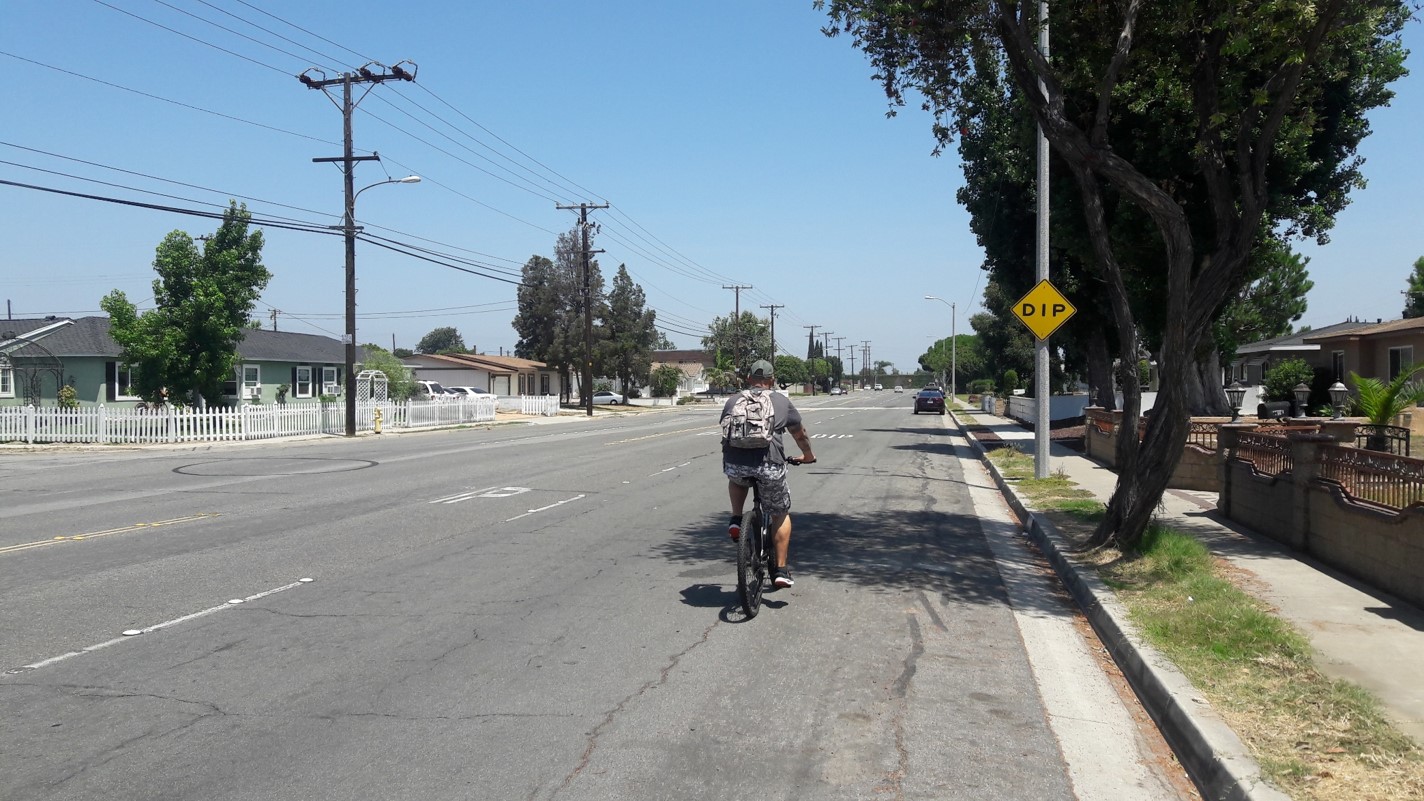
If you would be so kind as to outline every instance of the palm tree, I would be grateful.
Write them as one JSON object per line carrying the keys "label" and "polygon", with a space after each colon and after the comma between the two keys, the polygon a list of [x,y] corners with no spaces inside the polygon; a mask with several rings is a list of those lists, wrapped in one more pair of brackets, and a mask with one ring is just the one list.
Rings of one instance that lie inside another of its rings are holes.
{"label": "palm tree", "polygon": [[[1424,362],[1403,371],[1387,384],[1378,379],[1362,377],[1352,372],[1350,378],[1356,389],[1355,407],[1361,416],[1365,417],[1369,425],[1383,426],[1390,425],[1392,420],[1404,411],[1424,400],[1424,384],[1413,379],[1424,370]],[[1387,437],[1380,433],[1371,433],[1366,440],[1366,449],[1386,451],[1390,450]]]}

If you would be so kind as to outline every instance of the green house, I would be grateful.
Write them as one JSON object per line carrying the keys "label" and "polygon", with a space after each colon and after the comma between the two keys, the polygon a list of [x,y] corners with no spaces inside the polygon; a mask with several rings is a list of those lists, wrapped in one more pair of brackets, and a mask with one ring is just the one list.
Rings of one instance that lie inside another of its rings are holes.
{"label": "green house", "polygon": [[[0,405],[56,406],[60,386],[73,385],[81,405],[137,404],[141,399],[129,394],[130,370],[120,359],[120,346],[110,337],[108,317],[50,318],[39,320],[0,320]],[[285,399],[294,401],[319,399],[323,396],[341,396],[345,380],[345,346],[338,340],[321,335],[246,329],[238,349],[238,362],[224,393],[231,404],[276,402],[280,387],[286,386]],[[356,359],[359,365],[365,354],[358,346]]]}

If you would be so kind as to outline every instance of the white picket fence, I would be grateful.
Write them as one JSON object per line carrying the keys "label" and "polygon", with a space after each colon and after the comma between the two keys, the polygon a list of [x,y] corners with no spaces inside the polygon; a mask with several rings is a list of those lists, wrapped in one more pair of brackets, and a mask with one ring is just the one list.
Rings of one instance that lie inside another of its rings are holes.
{"label": "white picket fence", "polygon": [[[70,409],[55,407],[0,407],[0,442],[117,444],[234,441],[321,434],[342,434],[345,430],[345,404],[310,402],[198,409],[165,407],[153,410],[130,407],[93,406]],[[358,431],[374,431],[375,410],[381,409],[383,431],[495,421],[497,401],[493,395],[468,398],[396,403],[358,403],[356,426]],[[557,397],[518,398],[522,413],[552,415],[558,412]]]}

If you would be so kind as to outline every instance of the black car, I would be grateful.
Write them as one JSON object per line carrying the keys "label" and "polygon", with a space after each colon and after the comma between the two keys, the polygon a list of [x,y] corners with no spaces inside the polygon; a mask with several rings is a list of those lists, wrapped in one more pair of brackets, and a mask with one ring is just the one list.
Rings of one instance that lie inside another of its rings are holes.
{"label": "black car", "polygon": [[917,394],[914,401],[914,413],[918,415],[921,411],[945,414],[945,397],[943,393],[937,390],[926,389]]}

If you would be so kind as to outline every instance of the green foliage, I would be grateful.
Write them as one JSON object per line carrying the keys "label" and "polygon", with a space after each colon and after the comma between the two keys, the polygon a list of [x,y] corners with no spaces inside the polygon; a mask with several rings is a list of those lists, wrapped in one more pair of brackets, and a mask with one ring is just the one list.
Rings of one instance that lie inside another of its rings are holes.
{"label": "green foliage", "polygon": [[398,358],[407,358],[416,354],[413,350],[406,348],[395,348],[392,352],[393,355]]}
{"label": "green foliage", "polygon": [[777,382],[783,384],[802,384],[811,381],[810,371],[805,361],[797,357],[788,355],[778,355],[774,363],[774,371]]}
{"label": "green foliage", "polygon": [[359,368],[365,370],[375,370],[384,373],[387,379],[387,391],[389,399],[397,402],[407,400],[416,394],[417,386],[412,375],[391,352],[373,344],[362,345],[366,357]]}
{"label": "green foliage", "polygon": [[728,367],[740,375],[750,364],[759,359],[772,360],[773,356],[769,323],[749,311],[742,311],[739,317],[717,317],[709,326],[709,334],[702,339],[703,348],[719,360],[729,360]]}
{"label": "green foliage", "polygon": [[1291,327],[1306,311],[1306,295],[1313,286],[1306,268],[1310,259],[1290,251],[1288,245],[1268,236],[1259,244],[1251,262],[1250,281],[1219,313],[1214,328],[1214,342],[1224,363],[1230,362],[1241,345],[1285,335],[1291,332]]}
{"label": "green foliage", "polygon": [[995,382],[991,379],[978,379],[968,382],[967,391],[974,394],[986,394],[995,392]]}
{"label": "green foliage", "polygon": [[277,387],[275,395],[276,401],[279,404],[285,403],[288,394],[290,390],[290,384],[286,383],[282,383]]}
{"label": "green foliage", "polygon": [[417,345],[416,352],[423,354],[452,353],[466,353],[466,347],[462,337],[455,327],[436,327],[424,336]]}
{"label": "green foliage", "polygon": [[58,389],[57,398],[57,405],[62,409],[75,409],[79,407],[77,392],[72,383],[67,383]]}
{"label": "green foliage", "polygon": [[1271,366],[1263,375],[1263,386],[1266,400],[1277,401],[1288,401],[1294,399],[1294,388],[1300,384],[1311,385],[1315,377],[1315,371],[1306,361],[1297,358],[1282,361]]}
{"label": "green foliage", "polygon": [[[585,336],[583,294],[582,237],[577,228],[561,234],[556,241],[554,261],[539,255],[532,256],[523,268],[521,284],[517,291],[518,311],[512,323],[519,337],[515,347],[515,356],[542,362],[566,377],[584,364]],[[607,315],[601,272],[596,259],[589,259],[589,285],[593,319],[606,319]],[[594,325],[592,349],[596,353],[605,334],[604,326]],[[585,376],[584,385],[592,385],[592,376]]]}
{"label": "green foliage", "polygon": [[158,247],[153,265],[159,276],[153,283],[154,309],[139,315],[122,291],[114,290],[100,301],[100,307],[110,315],[110,334],[121,348],[120,361],[137,369],[133,391],[147,402],[162,403],[165,388],[171,402],[194,405],[200,397],[214,405],[221,403],[223,383],[233,379],[237,350],[254,304],[271,276],[261,262],[262,232],[247,233],[251,214],[234,202],[225,210],[220,228],[199,247],[190,234],[173,230]]}
{"label": "green foliage", "polygon": [[1149,386],[1151,382],[1151,365],[1147,359],[1139,359],[1137,365],[1137,374],[1139,386],[1144,388]]}
{"label": "green foliage", "polygon": [[1004,396],[1012,395],[1015,390],[1019,388],[1019,375],[1017,371],[1012,369],[1008,369],[1003,374],[1000,383]]}
{"label": "green foliage", "polygon": [[684,373],[674,365],[663,364],[651,371],[649,384],[653,397],[671,397],[676,393]]}
{"label": "green foliage", "polygon": [[1420,256],[1414,263],[1407,282],[1406,297],[1406,303],[1402,317],[1407,318],[1414,318],[1424,316],[1424,256]]}
{"label": "green foliage", "polygon": [[1356,389],[1354,404],[1357,413],[1367,419],[1370,424],[1387,425],[1402,412],[1424,400],[1424,383],[1414,380],[1424,369],[1423,362],[1402,372],[1386,385],[1378,379],[1362,377],[1352,372],[1349,377]]}
{"label": "green foliage", "polygon": [[599,359],[603,374],[612,374],[622,382],[622,386],[630,390],[647,381],[651,364],[651,354],[659,339],[659,333],[655,327],[656,313],[646,308],[645,292],[630,277],[625,265],[620,265],[608,299],[607,314],[604,323],[606,337],[601,344]]}

